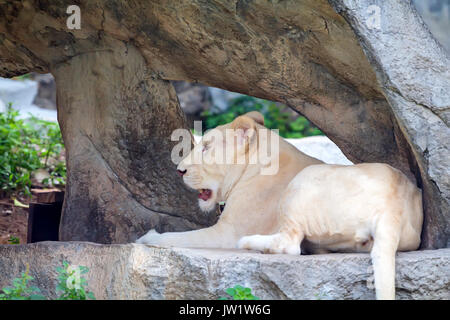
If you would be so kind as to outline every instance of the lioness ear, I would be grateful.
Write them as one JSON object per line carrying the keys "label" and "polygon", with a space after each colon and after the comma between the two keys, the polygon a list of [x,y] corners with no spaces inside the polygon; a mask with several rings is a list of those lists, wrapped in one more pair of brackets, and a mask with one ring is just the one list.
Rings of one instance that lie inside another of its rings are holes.
{"label": "lioness ear", "polygon": [[256,125],[256,123],[254,119],[247,116],[247,115],[243,115],[238,117],[232,122],[231,128],[235,130],[238,138],[238,146],[240,146],[244,145],[247,140],[250,143],[255,135]]}
{"label": "lioness ear", "polygon": [[252,119],[257,123],[261,125],[264,125],[264,117],[260,112],[256,111],[252,111],[245,114],[243,115]]}

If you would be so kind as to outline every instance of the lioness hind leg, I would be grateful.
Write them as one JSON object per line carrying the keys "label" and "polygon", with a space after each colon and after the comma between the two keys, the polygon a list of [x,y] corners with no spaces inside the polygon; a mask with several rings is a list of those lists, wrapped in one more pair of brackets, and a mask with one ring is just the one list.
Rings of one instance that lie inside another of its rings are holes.
{"label": "lioness hind leg", "polygon": [[291,237],[284,233],[280,232],[272,235],[258,235],[246,236],[240,239],[238,243],[238,248],[243,249],[249,249],[261,251],[265,253],[282,253],[294,255],[300,255],[300,243],[301,241],[299,237]]}
{"label": "lioness hind leg", "polygon": [[380,220],[377,225],[374,234],[374,243],[371,252],[371,257],[373,266],[376,297],[379,300],[395,300],[395,257],[399,242],[400,236],[400,227],[395,219],[386,218]]}

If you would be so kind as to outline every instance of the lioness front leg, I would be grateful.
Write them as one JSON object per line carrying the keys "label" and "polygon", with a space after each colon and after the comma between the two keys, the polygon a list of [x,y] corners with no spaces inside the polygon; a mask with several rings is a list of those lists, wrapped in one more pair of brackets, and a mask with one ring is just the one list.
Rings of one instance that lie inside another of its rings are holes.
{"label": "lioness front leg", "polygon": [[154,230],[151,230],[146,234],[137,240],[136,243],[168,247],[212,248],[235,248],[238,238],[235,234],[234,230],[230,225],[223,223],[219,223],[211,227],[197,230],[182,232],[175,232],[159,233]]}

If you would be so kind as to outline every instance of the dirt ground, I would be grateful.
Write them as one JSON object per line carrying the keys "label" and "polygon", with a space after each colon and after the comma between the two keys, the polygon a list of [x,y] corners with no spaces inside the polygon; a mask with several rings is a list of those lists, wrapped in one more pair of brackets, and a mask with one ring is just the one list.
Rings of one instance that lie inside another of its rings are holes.
{"label": "dirt ground", "polygon": [[[0,244],[11,244],[7,241],[12,237],[20,238],[20,244],[27,243],[28,214],[28,208],[17,207],[13,205],[13,200],[9,198],[0,198]],[[22,197],[18,196],[17,200],[24,204],[28,204],[32,199],[30,198]]]}

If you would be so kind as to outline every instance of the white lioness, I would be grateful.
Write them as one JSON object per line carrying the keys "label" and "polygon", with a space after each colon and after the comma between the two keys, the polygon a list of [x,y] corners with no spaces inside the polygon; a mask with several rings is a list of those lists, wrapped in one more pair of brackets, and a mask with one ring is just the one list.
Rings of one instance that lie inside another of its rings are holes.
{"label": "white lioness", "polygon": [[[218,202],[226,201],[226,206],[218,222],[213,227],[187,232],[173,232],[160,234],[152,230],[136,241],[140,243],[163,246],[255,249],[270,253],[300,254],[301,251],[311,253],[338,252],[371,252],[374,272],[377,299],[395,299],[395,251],[415,250],[419,247],[422,222],[422,203],[421,192],[399,171],[385,164],[361,164],[349,166],[328,165],[299,151],[273,132],[279,144],[279,171],[273,175],[261,175],[261,169],[267,165],[247,161],[260,149],[258,130],[265,129],[263,117],[260,113],[252,112],[237,118],[232,122],[209,131],[177,168],[186,184],[190,187],[199,190],[199,206],[205,211],[214,209]],[[244,164],[195,163],[194,158],[235,149],[237,154],[247,154]],[[233,139],[226,139],[225,129],[237,129]]]}

